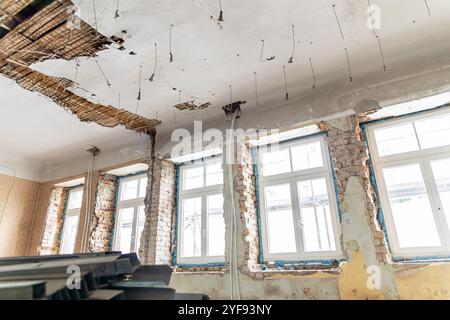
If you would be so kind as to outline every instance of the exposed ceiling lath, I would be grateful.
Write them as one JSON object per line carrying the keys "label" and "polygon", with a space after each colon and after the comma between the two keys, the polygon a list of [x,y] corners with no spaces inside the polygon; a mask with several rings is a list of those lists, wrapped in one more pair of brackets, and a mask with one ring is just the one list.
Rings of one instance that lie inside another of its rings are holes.
{"label": "exposed ceiling lath", "polygon": [[[74,4],[70,0],[48,1],[31,1],[32,8],[28,8],[30,1],[20,1],[14,0],[15,7],[5,11],[6,19],[20,22],[4,35],[0,40],[0,72],[5,76],[14,80],[24,89],[38,92],[50,98],[62,107],[70,111],[82,121],[93,122],[106,127],[113,127],[121,125],[128,129],[144,133],[150,133],[162,122],[154,119],[148,119],[123,109],[116,108],[108,105],[97,104],[77,95],[70,90],[74,84],[71,80],[49,76],[34,70],[28,67],[33,63],[50,59],[62,59],[71,60],[77,57],[86,56],[95,56],[96,52],[105,49],[107,44],[111,44],[111,40],[99,33],[81,19],[77,28],[69,28],[67,23],[68,17],[67,9]],[[51,2],[31,15],[26,17],[24,12],[33,12],[36,8],[36,2],[42,3]],[[12,1],[11,0],[0,1],[0,9]]]}

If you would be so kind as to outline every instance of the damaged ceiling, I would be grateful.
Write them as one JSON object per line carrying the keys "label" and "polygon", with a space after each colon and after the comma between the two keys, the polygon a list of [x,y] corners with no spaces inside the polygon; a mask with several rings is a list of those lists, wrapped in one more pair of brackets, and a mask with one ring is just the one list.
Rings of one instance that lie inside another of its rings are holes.
{"label": "damaged ceiling", "polygon": [[150,120],[126,110],[89,101],[85,98],[77,95],[71,91],[75,84],[66,78],[50,76],[34,70],[28,66],[32,64],[50,59],[59,59],[70,60],[81,57],[94,57],[98,51],[103,50],[111,43],[109,39],[97,32],[90,26],[82,20],[78,21],[79,25],[72,27],[68,24],[68,13],[73,4],[70,0],[50,1],[27,1],[7,0],[0,3],[0,12],[5,13],[2,17],[4,34],[0,40],[0,73],[9,78],[14,80],[24,89],[37,92],[51,99],[58,105],[70,111],[82,121],[87,122],[94,122],[102,126],[111,127],[121,125],[128,129],[138,132],[149,133],[153,131],[156,126],[161,122],[157,120]]}
{"label": "damaged ceiling", "polygon": [[[81,19],[81,29],[76,31],[81,45],[74,43],[77,36],[73,33],[70,39],[62,23],[67,17],[60,16],[52,27],[42,29],[19,18],[20,6],[28,6],[36,1],[0,0],[1,33],[7,34],[0,40],[2,55],[1,72],[10,79],[0,79],[0,89],[5,107],[0,109],[0,119],[21,119],[22,126],[18,128],[8,121],[0,125],[1,146],[24,151],[29,156],[56,162],[74,158],[84,151],[87,144],[98,143],[100,147],[126,145],[136,138],[134,134],[120,128],[125,127],[142,132],[162,123],[157,130],[161,136],[178,127],[190,128],[193,120],[224,121],[223,107],[233,101],[248,101],[243,107],[241,121],[248,121],[250,113],[268,117],[266,123],[253,122],[254,127],[272,122],[283,126],[266,111],[270,108],[282,116],[282,109],[293,104],[297,106],[299,115],[311,117],[342,111],[330,106],[329,100],[376,85],[450,66],[450,26],[450,3],[445,0],[428,0],[430,13],[422,0],[407,1],[371,0],[372,4],[380,7],[381,17],[379,43],[368,26],[367,0],[311,1],[288,0],[281,2],[276,0],[248,1],[232,0],[222,1],[223,21],[219,21],[219,5],[217,0],[144,0],[120,1],[104,0],[72,0],[80,8],[77,14]],[[120,125],[114,129],[78,122],[72,111],[83,121],[94,121],[103,126]],[[28,32],[24,40],[12,32],[18,27]],[[51,3],[61,9],[70,3],[62,0]],[[48,41],[45,35],[52,32],[58,41]],[[34,92],[26,95],[21,85]],[[36,143],[26,144],[31,134]],[[291,117],[290,121],[300,121],[304,118]],[[58,109],[50,99],[65,109]],[[66,48],[67,43],[76,44]],[[30,34],[37,37],[28,39]]]}

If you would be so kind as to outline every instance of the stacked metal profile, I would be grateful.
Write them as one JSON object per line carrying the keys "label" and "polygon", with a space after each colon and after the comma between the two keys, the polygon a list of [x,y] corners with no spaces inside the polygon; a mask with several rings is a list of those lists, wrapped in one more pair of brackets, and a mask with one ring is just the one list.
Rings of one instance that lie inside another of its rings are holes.
{"label": "stacked metal profile", "polygon": [[0,300],[10,299],[27,300],[32,299],[47,300],[151,300],[194,299],[204,299],[204,295],[192,294],[176,294],[174,289],[168,287],[172,272],[170,266],[144,266],[140,264],[136,254],[122,254],[118,252],[107,252],[105,253],[91,253],[68,255],[4,258],[0,258]]}

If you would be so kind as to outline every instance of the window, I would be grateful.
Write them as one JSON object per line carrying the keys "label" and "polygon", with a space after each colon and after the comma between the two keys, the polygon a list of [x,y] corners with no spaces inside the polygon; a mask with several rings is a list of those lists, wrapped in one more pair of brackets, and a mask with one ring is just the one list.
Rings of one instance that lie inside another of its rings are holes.
{"label": "window", "polygon": [[333,258],[341,257],[338,234],[339,234],[339,227],[335,194],[333,188],[328,154],[323,137],[314,137],[281,144],[276,149],[268,147],[258,151],[259,159],[258,163],[260,175],[259,181],[263,236],[263,251],[265,260],[297,260]]}
{"label": "window", "polygon": [[121,178],[120,179],[118,194],[118,200],[115,221],[115,226],[113,246],[113,250],[120,251],[123,253],[137,252],[139,248],[140,238],[144,227],[145,219],[145,210],[144,199],[146,194],[148,177],[144,174],[140,174],[129,177]]}
{"label": "window", "polygon": [[439,256],[448,256],[450,251],[450,113],[447,109],[414,116],[405,117],[368,126],[368,138],[377,182],[379,188],[381,205],[385,216],[387,230],[393,255],[398,257]]}
{"label": "window", "polygon": [[61,254],[70,254],[74,253],[76,241],[78,226],[79,218],[82,204],[83,196],[83,185],[69,190],[68,193],[68,197],[65,212],[62,232],[61,235],[61,240],[59,252]]}
{"label": "window", "polygon": [[211,158],[188,164],[183,164],[180,166],[179,197],[178,201],[179,205],[178,210],[178,244],[177,262],[182,263],[199,263],[224,262],[225,246],[225,225],[223,207],[223,175],[221,158]]}

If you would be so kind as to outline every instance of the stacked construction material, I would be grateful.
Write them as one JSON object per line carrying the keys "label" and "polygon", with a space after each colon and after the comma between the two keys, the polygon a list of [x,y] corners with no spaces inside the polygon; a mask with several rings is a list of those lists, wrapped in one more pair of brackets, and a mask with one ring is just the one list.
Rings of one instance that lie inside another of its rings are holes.
{"label": "stacked construction material", "polygon": [[[68,255],[7,258],[0,259],[0,299],[35,299],[68,300],[93,299],[98,300],[128,299],[132,300],[179,299],[187,296],[185,294],[175,296],[175,290],[167,286],[171,277],[172,269],[168,266],[141,266],[136,254],[122,254],[118,252],[107,252],[105,253],[91,253]],[[191,298],[202,299],[204,295],[187,295]]]}

